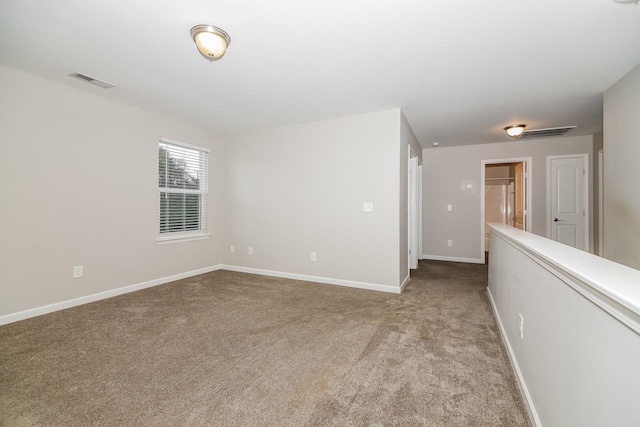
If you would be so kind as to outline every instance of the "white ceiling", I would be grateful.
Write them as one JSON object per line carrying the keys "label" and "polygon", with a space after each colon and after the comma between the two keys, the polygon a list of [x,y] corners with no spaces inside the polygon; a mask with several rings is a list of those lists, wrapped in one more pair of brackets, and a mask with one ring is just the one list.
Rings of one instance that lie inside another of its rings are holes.
{"label": "white ceiling", "polygon": [[[602,93],[640,62],[640,3],[622,4],[615,0],[245,0],[224,1],[210,0],[108,0],[0,0],[0,63],[121,102],[202,125],[219,135],[401,107],[424,148],[438,140],[444,146],[506,141],[502,127],[515,122],[527,123],[529,129],[578,124],[567,136],[592,134],[602,129]],[[189,35],[191,26],[202,23],[219,26],[231,35],[231,46],[222,60],[210,63],[199,55]],[[118,87],[105,90],[66,76],[77,71],[113,83]]]}

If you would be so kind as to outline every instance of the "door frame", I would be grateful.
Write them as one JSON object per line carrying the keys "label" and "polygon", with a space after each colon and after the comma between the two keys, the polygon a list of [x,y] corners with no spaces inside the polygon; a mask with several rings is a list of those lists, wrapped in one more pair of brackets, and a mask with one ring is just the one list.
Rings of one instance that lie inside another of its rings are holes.
{"label": "door frame", "polygon": [[598,186],[599,196],[598,200],[599,224],[598,224],[599,242],[598,255],[604,258],[604,157],[603,151],[602,149],[598,151],[598,160],[599,164],[598,171]]}
{"label": "door frame", "polygon": [[584,247],[581,249],[587,252],[591,252],[592,241],[590,243],[590,208],[589,185],[589,178],[590,174],[589,163],[589,157],[588,153],[581,153],[577,154],[555,155],[547,156],[547,211],[546,215],[547,227],[547,238],[552,240],[552,229],[551,212],[552,208],[551,191],[551,159],[574,158],[583,158],[584,174],[584,195],[585,199],[584,213]]}
{"label": "door frame", "polygon": [[524,205],[525,220],[523,225],[526,231],[531,232],[532,228],[532,157],[516,157],[514,158],[486,159],[481,161],[481,177],[480,184],[482,188],[479,190],[481,201],[480,215],[481,221],[481,231],[480,235],[481,247],[481,254],[480,258],[482,263],[486,263],[485,254],[486,249],[485,246],[485,171],[486,165],[506,163],[525,163],[525,207]]}
{"label": "door frame", "polygon": [[422,166],[420,165],[419,158],[410,145],[409,149],[408,168],[408,256],[409,270],[417,268],[419,260],[422,259],[422,232],[421,228],[422,212],[422,190],[421,186],[422,176]]}

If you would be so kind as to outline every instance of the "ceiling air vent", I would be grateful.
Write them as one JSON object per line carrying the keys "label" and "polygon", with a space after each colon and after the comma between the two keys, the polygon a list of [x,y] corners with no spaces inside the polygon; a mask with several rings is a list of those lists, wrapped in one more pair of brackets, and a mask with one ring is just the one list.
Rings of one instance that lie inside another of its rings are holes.
{"label": "ceiling air vent", "polygon": [[525,130],[519,139],[531,139],[538,138],[553,137],[562,136],[571,130],[578,126],[565,126],[563,127],[559,127],[539,129]]}
{"label": "ceiling air vent", "polygon": [[109,89],[110,88],[115,87],[114,85],[104,81],[95,78],[81,73],[76,72],[76,73],[69,74],[69,76],[89,83],[100,87],[105,89]]}

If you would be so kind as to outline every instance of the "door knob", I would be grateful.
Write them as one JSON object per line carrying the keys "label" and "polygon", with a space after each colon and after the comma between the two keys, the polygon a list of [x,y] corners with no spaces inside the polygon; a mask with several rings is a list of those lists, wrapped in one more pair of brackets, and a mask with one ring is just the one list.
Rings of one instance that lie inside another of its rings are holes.
{"label": "door knob", "polygon": [[560,221],[562,220],[557,219],[559,218],[554,218],[553,221],[555,222]]}

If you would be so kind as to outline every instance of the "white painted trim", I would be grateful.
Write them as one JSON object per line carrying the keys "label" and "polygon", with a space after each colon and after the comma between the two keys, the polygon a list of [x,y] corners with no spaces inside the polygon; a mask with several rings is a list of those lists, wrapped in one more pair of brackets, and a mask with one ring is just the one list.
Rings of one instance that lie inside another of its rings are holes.
{"label": "white painted trim", "polygon": [[419,240],[418,245],[419,246],[418,250],[419,258],[423,252],[423,189],[423,166],[419,163],[418,170],[418,232],[418,236]]}
{"label": "white painted trim", "polygon": [[159,140],[157,141],[165,143],[184,147],[187,148],[208,153],[212,151],[208,148],[199,146],[191,144],[186,143],[169,138],[165,137],[161,137],[157,139]]}
{"label": "white painted trim", "polygon": [[457,262],[470,263],[479,264],[483,264],[486,262],[482,259],[469,258],[455,257],[443,256],[431,255],[423,254],[423,259],[431,260],[446,261]]}
{"label": "white painted trim", "polygon": [[194,270],[144,282],[105,291],[56,303],[51,304],[1,316],[0,317],[0,325],[2,325],[53,312],[97,301],[159,285],[210,272],[222,269],[219,265]]}
{"label": "white painted trim", "polygon": [[283,278],[333,285],[393,293],[400,294],[410,280],[410,275],[405,279],[400,287],[361,282],[289,273],[229,265],[219,265],[194,270],[144,282],[105,291],[73,299],[0,316],[0,325],[7,324],[26,319],[97,301],[163,284],[206,273],[219,270],[225,270]]}
{"label": "white painted trim", "polygon": [[552,227],[551,212],[552,208],[551,191],[552,172],[551,167],[551,163],[552,159],[571,158],[583,158],[584,176],[584,190],[585,204],[584,209],[585,215],[583,216],[584,220],[584,248],[579,248],[589,253],[590,249],[590,203],[589,192],[590,194],[589,177],[590,172],[589,165],[589,157],[587,153],[582,153],[580,154],[557,155],[547,156],[547,211],[546,215],[547,221],[547,238],[552,240]]}
{"label": "white painted trim", "polygon": [[190,241],[201,240],[210,238],[211,234],[205,234],[200,233],[196,234],[190,234],[170,235],[168,236],[164,235],[156,238],[156,242],[158,245],[174,243]]}
{"label": "white painted trim", "polygon": [[524,397],[524,401],[530,420],[534,426],[541,426],[542,424],[527,386],[523,375],[518,364],[516,357],[499,314],[493,297],[490,289],[488,286],[487,288],[490,304],[500,332],[500,335],[505,346],[511,363],[512,368],[516,377],[518,386],[523,397]]}
{"label": "white painted trim", "polygon": [[599,165],[598,170],[599,174],[598,179],[599,201],[598,199],[599,205],[598,207],[599,211],[599,225],[598,223],[599,231],[599,243],[598,254],[600,257],[604,257],[604,159],[603,150],[599,150],[598,155],[598,159]]}
{"label": "white painted trim", "polygon": [[485,264],[485,252],[488,248],[485,248],[485,177],[486,165],[490,164],[511,163],[524,163],[525,181],[525,190],[526,194],[525,201],[525,225],[526,231],[532,231],[532,185],[533,181],[532,176],[533,164],[532,157],[515,157],[517,158],[494,159],[481,160],[481,184],[482,188],[480,192],[481,202],[481,246],[480,263]]}
{"label": "white painted trim", "polygon": [[400,286],[400,293],[402,292],[409,283],[411,281],[410,274],[403,280],[403,281],[401,285]]}
{"label": "white painted trim", "polygon": [[238,272],[284,278],[311,282],[349,287],[363,289],[387,292],[399,294],[401,293],[401,288],[402,287],[345,280],[314,276],[283,272],[246,267],[230,265],[220,265],[220,269]]}
{"label": "white painted trim", "polygon": [[408,248],[409,255],[408,258],[409,270],[418,268],[420,240],[418,221],[421,200],[419,195],[418,178],[418,158],[409,145],[408,174]]}

